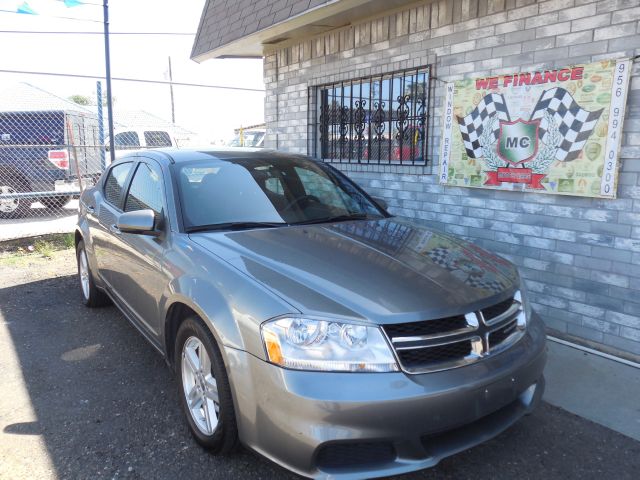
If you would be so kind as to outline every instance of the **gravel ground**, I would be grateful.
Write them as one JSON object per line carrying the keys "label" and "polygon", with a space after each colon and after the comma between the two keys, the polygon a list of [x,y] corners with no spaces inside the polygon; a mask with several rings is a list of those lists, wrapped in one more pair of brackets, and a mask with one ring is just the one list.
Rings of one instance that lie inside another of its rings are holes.
{"label": "gravel ground", "polygon": [[[172,376],[159,355],[128,323],[113,306],[92,311],[81,305],[72,251],[61,251],[48,260],[34,256],[10,262],[0,258],[0,452],[0,479],[39,478],[91,479],[150,478],[158,479],[189,478],[254,479],[297,478],[266,460],[245,450],[231,457],[215,457],[206,453],[192,440],[183,420]],[[400,477],[404,479],[569,479],[635,479],[640,468],[640,443],[543,402],[540,409],[492,441],[446,460],[434,469]]]}

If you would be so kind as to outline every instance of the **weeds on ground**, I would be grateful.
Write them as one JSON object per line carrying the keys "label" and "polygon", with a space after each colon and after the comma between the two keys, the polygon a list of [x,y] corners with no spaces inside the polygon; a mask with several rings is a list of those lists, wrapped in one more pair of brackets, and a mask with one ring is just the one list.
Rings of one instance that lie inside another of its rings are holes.
{"label": "weeds on ground", "polygon": [[36,253],[38,253],[46,258],[51,258],[55,249],[54,245],[50,242],[45,240],[39,240],[41,239],[35,241],[33,246]]}
{"label": "weeds on ground", "polygon": [[62,239],[63,245],[64,243],[65,248],[70,249],[75,247],[75,239],[73,234],[71,233],[65,233],[67,234],[63,234]]}
{"label": "weeds on ground", "polygon": [[56,252],[73,249],[75,245],[74,234],[70,233],[49,235],[35,238],[23,239],[7,242],[0,243],[0,263],[9,266],[15,265],[19,264],[21,260],[25,260],[29,258],[39,257],[47,259],[52,259]]}

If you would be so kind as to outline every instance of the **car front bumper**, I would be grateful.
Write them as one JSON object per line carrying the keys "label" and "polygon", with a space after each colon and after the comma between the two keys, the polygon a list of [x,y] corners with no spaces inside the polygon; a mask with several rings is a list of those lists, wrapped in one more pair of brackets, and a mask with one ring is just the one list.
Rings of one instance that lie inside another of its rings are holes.
{"label": "car front bumper", "polygon": [[226,353],[235,403],[240,437],[244,444],[283,466],[304,476],[318,478],[369,478],[402,473],[434,466],[442,459],[483,442],[499,434],[539,404],[544,388],[543,370],[546,360],[545,335],[542,321],[534,313],[523,338],[507,350],[471,365],[439,372],[411,375],[403,373],[330,373],[287,370],[267,363],[245,352],[227,348]]}

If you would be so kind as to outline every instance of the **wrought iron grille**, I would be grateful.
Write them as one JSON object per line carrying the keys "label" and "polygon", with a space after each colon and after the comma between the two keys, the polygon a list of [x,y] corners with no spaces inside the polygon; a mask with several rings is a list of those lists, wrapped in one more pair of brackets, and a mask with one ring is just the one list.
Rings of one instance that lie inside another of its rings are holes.
{"label": "wrought iron grille", "polygon": [[327,160],[351,163],[400,164],[416,165],[425,163],[426,137],[429,85],[429,67],[409,70],[317,87],[317,119],[315,131],[315,156]]}

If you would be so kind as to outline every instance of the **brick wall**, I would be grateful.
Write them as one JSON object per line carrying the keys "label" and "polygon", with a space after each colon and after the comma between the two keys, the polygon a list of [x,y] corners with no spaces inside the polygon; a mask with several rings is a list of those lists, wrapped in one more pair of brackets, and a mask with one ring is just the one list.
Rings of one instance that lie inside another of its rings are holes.
{"label": "brick wall", "polygon": [[[640,80],[637,60],[633,67],[626,114],[617,200],[606,200],[516,192],[444,187],[437,183],[438,160],[443,83],[435,80],[429,123],[428,165],[423,167],[337,164],[373,195],[387,198],[391,212],[467,238],[516,262],[526,280],[536,308],[551,329],[624,352],[640,355]],[[264,60],[264,76],[267,92],[265,107],[268,147],[303,153],[308,153],[308,91],[311,86],[431,64],[433,75],[444,81],[528,70],[539,70],[608,58],[631,57],[640,54],[640,7],[637,0],[442,0],[424,4],[329,33],[268,54]]]}

